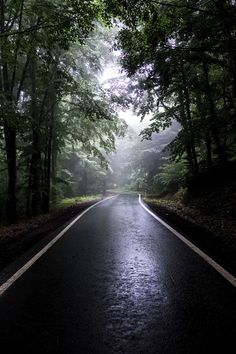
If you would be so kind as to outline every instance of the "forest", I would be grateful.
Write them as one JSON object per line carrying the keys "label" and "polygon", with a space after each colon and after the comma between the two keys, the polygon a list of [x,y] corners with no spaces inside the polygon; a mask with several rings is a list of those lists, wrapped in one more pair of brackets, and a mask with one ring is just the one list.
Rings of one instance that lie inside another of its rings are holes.
{"label": "forest", "polygon": [[[85,195],[105,194],[107,190],[130,190],[157,196],[174,195],[188,196],[202,188],[204,193],[227,186],[232,201],[235,194],[236,124],[236,5],[234,0],[188,0],[144,1],[88,0],[84,1],[68,0],[0,0],[0,68],[1,182],[0,200],[2,207],[0,212],[1,224],[13,224],[20,220],[47,213],[62,199]],[[141,132],[119,117],[121,110],[124,117],[128,109],[132,109],[135,115],[134,120],[147,122]],[[111,80],[105,86],[101,79],[103,71],[115,62],[121,75]]]}
{"label": "forest", "polygon": [[233,354],[236,335],[236,32],[236,0],[0,0],[0,285],[0,341],[2,354],[24,353],[43,354]]}

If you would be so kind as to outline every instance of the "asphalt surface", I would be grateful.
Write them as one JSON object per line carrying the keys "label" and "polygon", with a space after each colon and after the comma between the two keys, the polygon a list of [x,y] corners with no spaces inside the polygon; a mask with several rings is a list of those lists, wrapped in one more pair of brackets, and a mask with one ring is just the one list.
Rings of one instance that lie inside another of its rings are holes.
{"label": "asphalt surface", "polygon": [[139,204],[137,196],[120,195],[95,207],[83,216],[65,235],[0,297],[0,350],[2,354],[15,353],[81,353],[85,354],[142,353],[169,353],[173,354],[198,353],[235,353],[236,325],[236,289],[162,225],[148,214]]}

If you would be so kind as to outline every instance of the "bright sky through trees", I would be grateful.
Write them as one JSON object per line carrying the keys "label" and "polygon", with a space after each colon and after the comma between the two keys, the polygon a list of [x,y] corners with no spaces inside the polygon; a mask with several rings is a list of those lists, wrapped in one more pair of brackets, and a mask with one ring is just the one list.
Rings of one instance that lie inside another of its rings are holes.
{"label": "bright sky through trees", "polygon": [[[123,82],[124,86],[130,81],[122,71],[121,65],[119,63],[120,57],[120,53],[115,51],[114,56],[114,60],[105,67],[102,73],[99,77],[99,81],[105,88],[109,89],[114,82],[118,79],[118,80]],[[147,127],[150,122],[150,120],[151,114],[150,116],[146,116],[144,120],[141,122],[139,117],[134,113],[132,105],[129,109],[123,110],[119,110],[118,113],[120,118],[125,120],[127,124],[133,128],[137,133],[140,133],[143,129]]]}

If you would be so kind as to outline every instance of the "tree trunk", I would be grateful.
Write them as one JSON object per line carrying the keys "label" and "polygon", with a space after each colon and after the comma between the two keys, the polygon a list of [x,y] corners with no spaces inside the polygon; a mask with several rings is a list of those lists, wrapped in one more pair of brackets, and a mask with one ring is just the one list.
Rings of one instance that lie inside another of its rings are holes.
{"label": "tree trunk", "polygon": [[87,192],[88,177],[87,174],[86,168],[85,166],[82,177],[82,183],[83,181],[82,186],[82,190],[83,194],[85,194],[86,196]]}
{"label": "tree trunk", "polygon": [[31,106],[32,128],[32,147],[31,166],[32,188],[31,207],[33,216],[36,216],[41,213],[42,201],[41,192],[42,194],[41,185],[42,168],[41,153],[41,148],[40,125],[38,121],[37,103],[36,98],[37,100],[36,93],[36,61],[34,57],[32,57],[31,62],[30,70],[31,84]]}
{"label": "tree trunk", "polygon": [[208,66],[205,60],[203,60],[203,72],[205,77],[206,89],[206,93],[209,104],[209,108],[212,119],[211,125],[212,135],[214,139],[216,146],[218,157],[221,165],[224,166],[227,161],[227,155],[224,147],[221,143],[219,131],[217,126],[218,124],[218,119],[214,103],[212,96],[210,84],[209,79],[209,73]]}
{"label": "tree trunk", "polygon": [[[54,87],[51,87],[48,91],[47,97],[48,99],[48,125],[46,146],[45,155],[45,165],[43,195],[43,204],[42,209],[43,213],[45,213],[49,212],[50,206],[51,190],[52,168],[52,155],[53,147],[54,133],[55,125],[56,103],[56,93]],[[47,102],[43,100],[43,106]]]}
{"label": "tree trunk", "polygon": [[209,170],[211,170],[213,166],[212,159],[212,151],[211,140],[210,136],[206,133],[205,138],[206,149],[207,155],[207,165]]}
{"label": "tree trunk", "polygon": [[45,154],[44,173],[43,193],[42,196],[42,212],[45,213],[49,212],[50,206],[50,201],[51,181],[51,172],[52,144],[52,129],[50,126],[49,130]]}
{"label": "tree trunk", "polygon": [[183,100],[185,107],[186,111],[187,123],[189,133],[190,143],[192,153],[193,161],[194,175],[198,175],[199,171],[199,167],[198,162],[197,155],[196,151],[194,134],[192,122],[192,118],[190,106],[190,100],[189,93],[187,85],[187,81],[185,73],[185,69],[182,60],[181,62],[181,66],[182,80],[183,88],[184,100]]}
{"label": "tree trunk", "polygon": [[[2,41],[1,50],[2,57],[1,58],[2,64],[1,68],[2,86],[3,91],[4,107],[8,113],[3,122],[7,162],[8,172],[8,187],[7,191],[6,212],[6,219],[9,224],[15,223],[17,220],[16,195],[16,135],[16,131],[13,120],[14,122],[14,114],[12,98],[10,90],[10,83],[9,76],[8,65],[5,61],[6,54],[4,56],[6,45],[7,38]],[[1,34],[5,32],[4,0],[0,0],[0,28]]]}
{"label": "tree trunk", "polygon": [[[202,108],[206,106],[204,101],[200,92],[196,92],[196,104],[198,113],[200,116],[203,123],[204,121],[204,126],[202,126],[201,133],[202,136],[206,147],[207,167],[211,170],[213,166],[212,157],[212,141],[210,133],[210,127],[208,119],[206,118],[207,114],[207,112]],[[198,87],[200,87],[200,82],[198,82]]]}
{"label": "tree trunk", "polygon": [[40,148],[39,135],[35,128],[33,134],[33,139],[32,144],[33,150],[31,160],[32,185],[31,207],[33,216],[36,216],[40,214],[42,205],[41,188],[41,153]]}
{"label": "tree trunk", "polygon": [[57,198],[57,144],[55,134],[53,133],[52,145],[52,149],[51,166],[51,171],[52,189],[51,198],[53,204],[56,202]]}
{"label": "tree trunk", "polygon": [[27,191],[26,208],[26,213],[27,217],[31,217],[31,201],[32,185],[32,175],[31,166],[32,168],[31,162],[30,162],[28,167],[30,172],[29,176],[28,177],[28,187]]}
{"label": "tree trunk", "polygon": [[16,133],[15,129],[12,129],[8,127],[5,122],[4,130],[5,132],[5,139],[7,159],[8,173],[8,188],[6,206],[6,214],[7,222],[10,224],[17,222],[16,198],[16,177],[17,179],[16,170]]}

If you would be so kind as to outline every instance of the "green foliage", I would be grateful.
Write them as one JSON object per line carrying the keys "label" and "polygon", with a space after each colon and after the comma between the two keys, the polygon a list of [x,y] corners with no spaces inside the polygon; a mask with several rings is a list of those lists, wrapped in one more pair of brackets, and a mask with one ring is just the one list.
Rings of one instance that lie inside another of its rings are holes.
{"label": "green foliage", "polygon": [[173,162],[169,161],[169,162],[163,165],[159,168],[158,172],[154,177],[154,191],[158,194],[172,194],[176,193],[179,189],[185,185],[187,172],[185,164],[181,161],[177,162]]}
{"label": "green foliage", "polygon": [[[182,0],[177,2],[139,1],[105,1],[108,10],[116,16],[122,23],[117,39],[117,46],[122,52],[121,62],[124,70],[132,80],[128,89],[137,113],[142,119],[148,114],[152,114],[151,125],[142,132],[143,139],[150,139],[153,133],[157,133],[169,127],[174,119],[181,125],[181,130],[170,146],[172,157],[177,163],[175,169],[184,161],[186,178],[195,178],[204,171],[219,166],[224,169],[224,165],[235,157],[236,79],[236,58],[234,49],[236,40],[236,9],[235,2],[218,0],[213,3],[206,0],[192,1]],[[163,174],[161,178],[164,187],[172,173],[169,169],[167,175]]]}
{"label": "green foliage", "polygon": [[59,159],[58,164],[60,167],[58,173],[59,180],[57,181],[59,188],[58,195],[58,199],[61,199],[61,196],[65,196],[69,198],[75,195],[92,194],[97,193],[104,194],[106,187],[106,179],[107,171],[106,166],[103,166],[98,158],[93,155],[88,155],[88,151],[84,151],[81,147],[74,148],[70,148],[67,146],[64,150]]}
{"label": "green foliage", "polygon": [[[125,130],[125,125],[119,121],[113,107],[114,95],[100,87],[97,76],[102,70],[103,65],[109,61],[112,36],[98,22],[104,14],[103,6],[100,1],[50,0],[36,1],[10,0],[3,3],[0,21],[0,93],[2,148],[4,152],[1,161],[3,167],[7,169],[4,179],[8,181],[3,196],[3,202],[7,202],[6,214],[9,223],[17,221],[16,210],[20,211],[20,216],[25,214],[29,216],[48,211],[51,202],[65,193],[75,182],[75,178],[81,179],[80,174],[75,175],[73,169],[63,168],[62,160],[67,158],[67,149],[75,149],[90,159],[89,166],[103,166],[103,171],[108,166],[107,154],[115,149],[115,135],[122,136]],[[105,172],[98,171],[100,175],[104,176]],[[76,194],[83,193],[76,190]]]}

